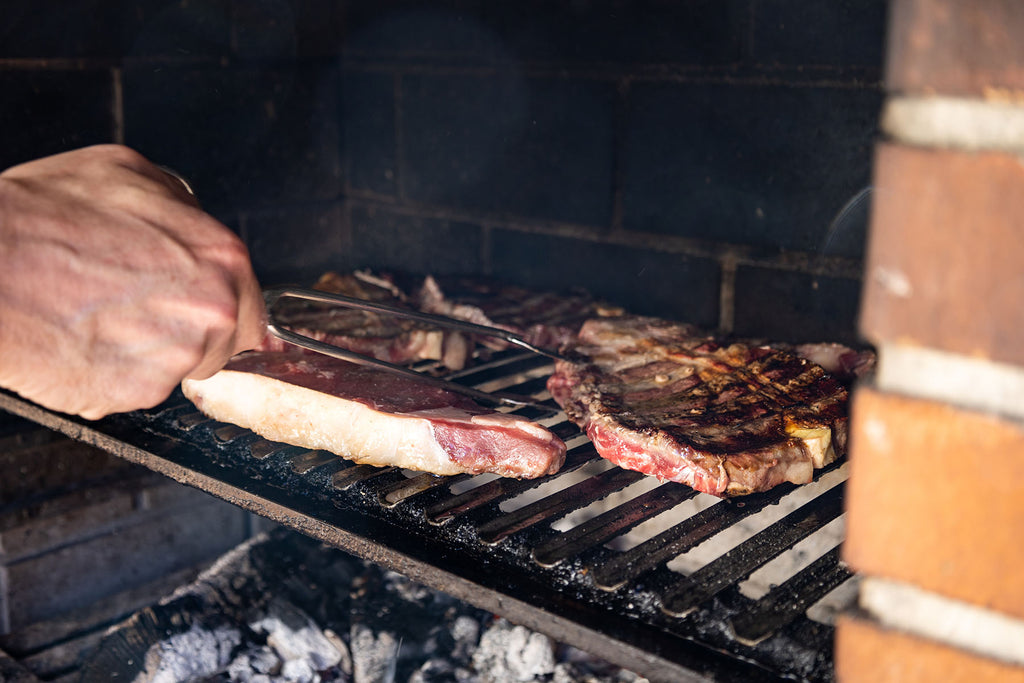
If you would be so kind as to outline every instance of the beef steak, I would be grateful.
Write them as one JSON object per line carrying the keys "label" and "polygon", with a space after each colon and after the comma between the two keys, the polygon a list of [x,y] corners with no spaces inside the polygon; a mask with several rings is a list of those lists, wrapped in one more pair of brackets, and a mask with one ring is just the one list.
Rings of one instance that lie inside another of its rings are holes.
{"label": "beef steak", "polygon": [[287,352],[253,352],[234,357],[223,370],[204,380],[186,379],[182,385],[183,392],[207,416],[247,428],[271,440],[314,449],[323,449],[362,464],[399,467],[443,475],[490,473],[519,478],[532,478],[556,472],[565,460],[565,444],[545,428],[519,416],[488,410],[465,396],[408,378],[324,356],[295,350]]}
{"label": "beef steak", "polygon": [[[286,298],[279,301],[273,312],[276,322],[302,335],[391,363],[405,364],[423,360],[437,360],[450,369],[462,369],[471,353],[470,344],[463,333],[444,329],[396,316],[293,298]],[[347,273],[328,271],[314,284],[314,289],[400,308],[416,309],[404,292],[385,277],[366,271]],[[269,334],[258,348],[263,351],[284,351],[295,347]]]}
{"label": "beef steak", "polygon": [[814,469],[828,464],[845,450],[847,388],[820,366],[789,351],[769,346],[739,343],[724,344],[690,326],[649,317],[627,316],[591,319],[584,324],[576,338],[562,349],[574,362],[558,361],[547,386],[572,421],[584,429],[601,455],[623,467],[688,485],[716,496],[736,496],[762,491],[784,482],[803,483],[811,481]]}

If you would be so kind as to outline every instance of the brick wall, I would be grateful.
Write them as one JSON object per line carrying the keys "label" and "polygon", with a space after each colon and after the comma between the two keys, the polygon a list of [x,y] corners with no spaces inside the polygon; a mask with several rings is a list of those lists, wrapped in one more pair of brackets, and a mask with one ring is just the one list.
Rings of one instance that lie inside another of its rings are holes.
{"label": "brick wall", "polygon": [[863,252],[863,221],[849,220],[837,234],[828,225],[845,202],[869,182],[871,153],[881,101],[880,72],[886,10],[884,1],[737,0],[544,2],[279,0],[71,1],[44,4],[15,0],[0,8],[1,166],[94,142],[122,141],[191,178],[205,206],[246,238],[262,281],[310,280],[323,268],[371,267],[490,274],[529,286],[557,288],[579,285],[638,312],[665,314],[739,333],[793,339],[854,339]]}
{"label": "brick wall", "polygon": [[1021,237],[1024,189],[1024,55],[1019,38],[1024,32],[1024,6],[1012,0],[897,0],[893,7],[886,80],[889,92],[882,121],[887,140],[878,147],[875,168],[876,198],[867,260],[861,324],[864,335],[879,347],[879,371],[873,385],[858,388],[853,406],[845,560],[862,575],[861,611],[845,616],[837,630],[836,663],[841,683],[1024,681],[1024,588],[1018,578],[1024,555],[1019,533],[1024,523],[1024,308],[1024,242]]}

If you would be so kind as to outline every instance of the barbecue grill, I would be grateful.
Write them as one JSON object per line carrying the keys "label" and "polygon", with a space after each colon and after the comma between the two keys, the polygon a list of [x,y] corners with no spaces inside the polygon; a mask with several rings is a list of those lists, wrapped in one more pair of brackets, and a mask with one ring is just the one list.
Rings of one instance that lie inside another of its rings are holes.
{"label": "barbecue grill", "polygon": [[[0,407],[91,444],[410,577],[658,681],[832,681],[832,625],[807,615],[810,607],[853,578],[839,559],[838,541],[819,538],[842,517],[845,469],[841,461],[821,471],[813,484],[802,487],[784,485],[768,492],[731,500],[717,500],[675,483],[663,483],[607,464],[544,392],[550,361],[532,354],[507,350],[449,378],[477,389],[531,395],[543,403],[515,411],[545,425],[568,442],[567,462],[558,475],[526,481],[467,475],[449,477],[356,465],[328,453],[272,443],[244,429],[207,419],[178,392],[154,409],[87,422],[43,409],[10,393],[0,393]],[[794,572],[769,584],[762,595],[751,595],[748,578],[786,552],[802,557]],[[700,553],[681,571],[678,562],[696,548]],[[442,375],[427,362],[416,369]]]}

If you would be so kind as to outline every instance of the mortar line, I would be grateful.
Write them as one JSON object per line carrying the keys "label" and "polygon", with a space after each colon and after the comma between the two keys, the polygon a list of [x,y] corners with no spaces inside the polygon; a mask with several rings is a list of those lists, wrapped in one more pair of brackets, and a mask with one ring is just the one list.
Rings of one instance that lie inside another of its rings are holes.
{"label": "mortar line", "polygon": [[754,245],[710,242],[686,237],[636,230],[616,230],[605,232],[594,226],[553,221],[527,221],[519,217],[488,214],[483,215],[470,211],[397,201],[392,197],[357,191],[346,198],[346,204],[383,208],[403,215],[464,222],[508,231],[574,239],[582,242],[626,246],[666,253],[720,261],[728,254],[735,258],[737,266],[754,266],[847,279],[862,279],[863,261],[853,257],[824,255],[809,251],[776,251]]}
{"label": "mortar line", "polygon": [[403,90],[403,77],[401,73],[394,73],[393,90],[394,110],[393,119],[395,142],[395,184],[396,194],[399,200],[406,200],[405,181],[405,174],[406,170],[404,149],[405,143],[403,131],[404,127],[403,106],[402,94]]}
{"label": "mortar line", "polygon": [[612,152],[612,187],[610,224],[612,231],[623,231],[625,174],[624,161],[626,155],[629,97],[631,86],[629,79],[625,78],[617,82],[613,111],[612,132],[613,137]]}
{"label": "mortar line", "polygon": [[737,260],[734,255],[726,253],[721,260],[721,274],[719,308],[719,332],[724,335],[732,334],[735,326],[735,287],[737,264]]}
{"label": "mortar line", "polygon": [[123,145],[126,144],[124,107],[124,95],[123,68],[116,66],[111,69],[112,89],[112,100],[111,105],[112,109],[113,121],[112,139],[115,143]]}

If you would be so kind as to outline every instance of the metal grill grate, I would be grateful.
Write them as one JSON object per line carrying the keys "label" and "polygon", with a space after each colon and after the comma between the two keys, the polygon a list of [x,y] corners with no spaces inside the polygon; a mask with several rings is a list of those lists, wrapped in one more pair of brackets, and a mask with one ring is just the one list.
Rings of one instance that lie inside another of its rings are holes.
{"label": "metal grill grate", "polygon": [[[268,442],[247,430],[206,419],[179,394],[157,408],[89,423],[44,410],[13,395],[0,393],[0,407],[105,449],[516,621],[657,680],[769,681],[774,680],[832,681],[832,626],[807,616],[808,608],[852,578],[840,561],[835,535],[815,545],[807,543],[841,522],[845,469],[840,462],[827,468],[808,487],[781,486],[771,491],[733,500],[718,500],[674,483],[661,483],[604,462],[552,402],[550,412],[525,407],[519,413],[542,422],[570,444],[567,462],[558,475],[531,481],[466,476],[442,477],[353,464],[327,453]],[[457,380],[488,391],[499,389],[545,398],[546,359],[510,351],[481,366],[459,374]],[[796,567],[752,593],[753,577],[788,555],[800,560]]]}

